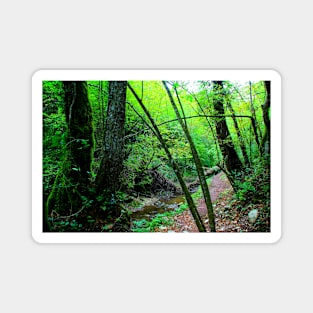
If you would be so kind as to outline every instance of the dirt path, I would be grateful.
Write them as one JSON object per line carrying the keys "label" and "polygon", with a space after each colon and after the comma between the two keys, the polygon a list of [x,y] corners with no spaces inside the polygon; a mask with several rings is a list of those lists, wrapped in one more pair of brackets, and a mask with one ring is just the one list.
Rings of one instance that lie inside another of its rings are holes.
{"label": "dirt path", "polygon": [[[199,232],[193,218],[189,210],[186,210],[181,214],[174,217],[175,224],[162,230],[162,232]],[[213,177],[209,190],[210,192],[212,203],[216,201],[222,192],[227,190],[231,190],[231,186],[229,182],[224,173],[221,172]],[[205,204],[204,199],[200,199],[198,203],[198,210],[206,226],[208,227],[207,209]]]}
{"label": "dirt path", "polygon": [[[231,189],[231,186],[228,180],[223,172],[220,172],[220,173],[214,176],[211,182],[209,189],[212,203],[216,201],[218,197],[224,190]],[[198,203],[198,210],[201,217],[205,217],[207,214],[207,208],[204,199],[200,199]]]}

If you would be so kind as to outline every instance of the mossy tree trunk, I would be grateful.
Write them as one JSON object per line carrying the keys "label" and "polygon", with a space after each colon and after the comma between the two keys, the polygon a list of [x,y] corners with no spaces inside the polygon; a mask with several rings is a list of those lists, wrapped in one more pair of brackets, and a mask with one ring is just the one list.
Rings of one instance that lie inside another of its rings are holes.
{"label": "mossy tree trunk", "polygon": [[63,81],[64,93],[64,99],[67,128],[66,152],[62,167],[59,171],[54,183],[52,190],[47,200],[45,208],[45,214],[44,232],[49,230],[48,216],[52,211],[59,214],[68,215],[72,214],[79,210],[83,205],[83,199],[88,198],[88,193],[89,181],[94,144],[92,117],[92,111],[88,96],[88,89],[86,81]]}
{"label": "mossy tree trunk", "polygon": [[225,93],[223,85],[223,81],[213,81],[214,98],[213,105],[214,103],[214,108],[218,115],[224,116],[216,120],[216,125],[217,135],[220,147],[226,167],[229,172],[230,172],[242,169],[242,164],[234,147],[234,145],[227,125],[225,116],[225,112],[223,104],[225,96]]}
{"label": "mossy tree trunk", "polygon": [[86,81],[78,81],[76,82],[63,82],[65,93],[65,106],[66,120],[68,127],[68,144],[69,154],[71,161],[72,169],[71,174],[71,178],[78,182],[82,186],[87,186],[90,176],[91,166],[93,155],[94,143],[94,139],[92,119],[92,111],[88,96],[88,89]]}

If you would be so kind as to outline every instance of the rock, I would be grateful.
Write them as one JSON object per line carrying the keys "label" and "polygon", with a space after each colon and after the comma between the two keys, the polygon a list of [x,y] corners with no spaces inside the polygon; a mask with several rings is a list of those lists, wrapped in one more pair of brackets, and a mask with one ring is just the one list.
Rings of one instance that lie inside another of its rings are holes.
{"label": "rock", "polygon": [[255,222],[258,216],[258,210],[256,209],[251,210],[248,214],[249,222],[252,224]]}
{"label": "rock", "polygon": [[155,206],[159,208],[163,207],[164,205],[165,207],[165,203],[158,200],[158,201],[155,202],[154,205]]}

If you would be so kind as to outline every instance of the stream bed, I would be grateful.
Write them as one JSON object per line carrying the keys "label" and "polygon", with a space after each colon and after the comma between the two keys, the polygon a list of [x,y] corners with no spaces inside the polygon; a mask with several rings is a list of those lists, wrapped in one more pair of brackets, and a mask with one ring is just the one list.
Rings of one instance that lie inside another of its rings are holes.
{"label": "stream bed", "polygon": [[150,221],[158,214],[163,213],[168,211],[172,211],[178,209],[180,205],[184,203],[185,201],[184,195],[180,195],[172,198],[167,199],[165,198],[155,199],[155,201],[146,205],[132,213],[132,219],[133,221],[140,220],[144,219]]}
{"label": "stream bed", "polygon": [[[170,211],[174,211],[179,208],[181,204],[185,203],[185,198],[183,194],[178,196],[171,197],[151,198],[147,198],[143,199],[145,204],[141,207],[133,208],[132,213],[132,221],[144,220],[143,219],[150,221],[158,214]],[[208,170],[206,175],[207,179],[213,176],[219,175],[220,170],[217,166]],[[189,188],[191,193],[195,193],[199,188],[199,183],[189,184]]]}

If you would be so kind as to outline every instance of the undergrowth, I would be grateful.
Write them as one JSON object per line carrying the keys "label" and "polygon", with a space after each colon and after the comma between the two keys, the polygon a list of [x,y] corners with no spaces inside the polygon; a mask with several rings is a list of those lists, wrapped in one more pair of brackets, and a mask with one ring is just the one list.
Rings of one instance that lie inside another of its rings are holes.
{"label": "undergrowth", "polygon": [[257,210],[257,219],[253,223],[255,231],[270,231],[270,168],[268,162],[260,158],[254,165],[253,168],[247,168],[235,176],[234,183],[234,200],[231,205],[236,208],[240,212],[250,213],[253,210]]}
{"label": "undergrowth", "polygon": [[176,209],[175,210],[157,214],[151,221],[144,219],[136,221],[137,220],[133,221],[133,226],[132,231],[135,232],[154,232],[157,228],[174,225],[173,224],[174,222],[173,217],[176,215],[180,214],[188,208],[188,206],[184,204],[182,204]]}

